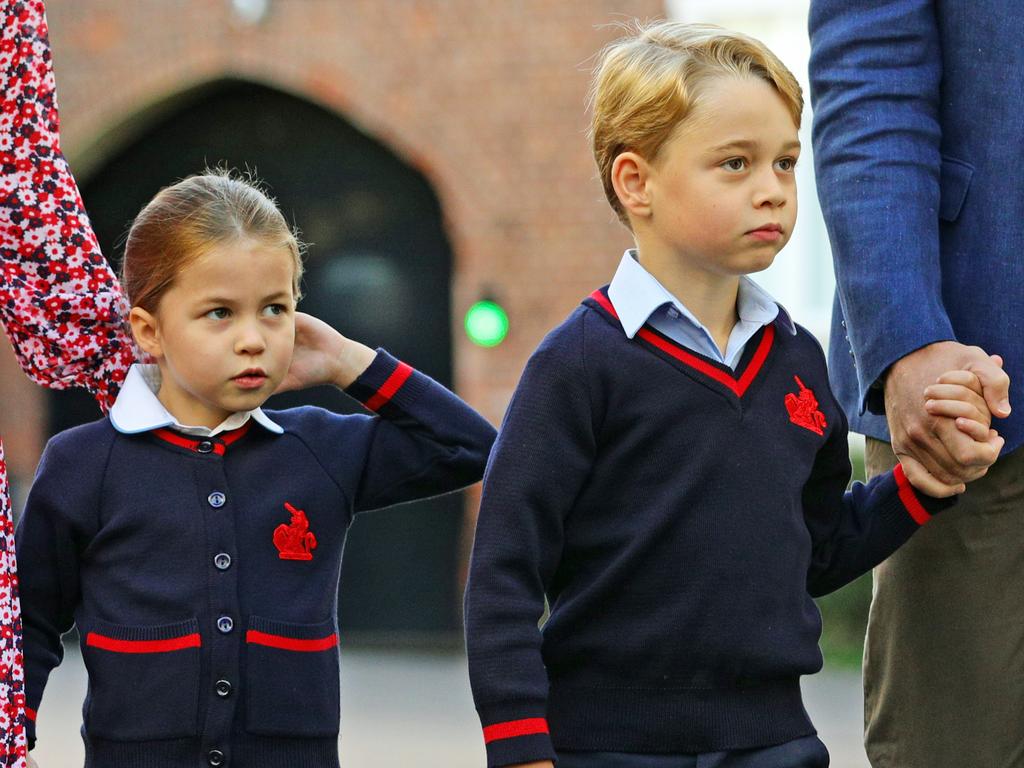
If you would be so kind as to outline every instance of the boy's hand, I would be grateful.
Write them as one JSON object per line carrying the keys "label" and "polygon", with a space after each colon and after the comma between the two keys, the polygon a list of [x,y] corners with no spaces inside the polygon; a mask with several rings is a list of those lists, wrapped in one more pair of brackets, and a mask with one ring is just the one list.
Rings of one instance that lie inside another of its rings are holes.
{"label": "boy's hand", "polygon": [[[925,389],[925,408],[929,415],[936,417],[947,417],[954,420],[957,428],[978,442],[987,444],[992,460],[989,465],[995,461],[1005,441],[996,431],[990,427],[992,414],[982,394],[983,390],[981,381],[973,372],[965,370],[954,370],[941,375],[936,383]],[[960,493],[965,490],[965,485],[950,486],[938,481],[911,457],[903,455],[900,460],[908,481],[918,490],[932,497],[941,498]],[[979,477],[987,473],[987,467],[982,467]]]}
{"label": "boy's hand", "polygon": [[954,370],[946,373],[939,377],[937,383],[925,388],[925,409],[933,416],[954,418],[958,429],[979,442],[988,443],[1002,447],[1002,438],[998,438],[996,431],[990,428],[992,417],[987,404],[982,395],[982,384],[973,372],[962,370]]}
{"label": "boy's hand", "polygon": [[329,325],[306,313],[296,312],[295,323],[296,331],[293,357],[287,374],[275,392],[281,392],[311,387],[324,384],[332,384],[341,388],[347,387],[367,369],[376,355],[376,351],[345,337]]}

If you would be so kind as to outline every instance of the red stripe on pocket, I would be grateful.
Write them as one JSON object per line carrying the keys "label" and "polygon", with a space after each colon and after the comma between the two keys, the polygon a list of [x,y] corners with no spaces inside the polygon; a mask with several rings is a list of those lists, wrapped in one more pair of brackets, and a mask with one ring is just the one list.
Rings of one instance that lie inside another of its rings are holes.
{"label": "red stripe on pocket", "polygon": [[897,463],[893,472],[898,488],[898,496],[910,515],[918,525],[923,525],[930,520],[932,516],[920,503],[913,488],[906,477],[901,464]]}
{"label": "red stripe on pocket", "polygon": [[196,647],[201,647],[201,638],[198,633],[162,640],[120,640],[89,631],[86,640],[86,645],[109,651],[121,653],[154,653],[171,652]]}
{"label": "red stripe on pocket", "polygon": [[285,650],[303,652],[313,652],[329,650],[335,647],[338,642],[337,634],[318,639],[299,639],[266,633],[254,630],[248,630],[246,636],[246,643],[261,645]]}
{"label": "red stripe on pocket", "polygon": [[370,410],[376,411],[392,399],[394,396],[411,375],[413,371],[412,367],[404,363],[399,362],[398,366],[384,383],[373,396],[366,401],[365,405]]}
{"label": "red stripe on pocket", "polygon": [[550,733],[546,718],[528,718],[490,725],[483,729],[485,744],[493,741],[530,735]]}

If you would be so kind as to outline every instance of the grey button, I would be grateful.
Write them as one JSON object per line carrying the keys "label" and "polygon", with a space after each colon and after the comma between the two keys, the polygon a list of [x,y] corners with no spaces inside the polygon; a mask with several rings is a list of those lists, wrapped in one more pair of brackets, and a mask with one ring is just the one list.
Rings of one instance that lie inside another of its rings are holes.
{"label": "grey button", "polygon": [[202,441],[196,446],[196,450],[200,453],[209,453],[213,451],[214,444],[209,441]]}
{"label": "grey button", "polygon": [[847,324],[845,320],[842,320],[841,322],[841,326],[844,328],[848,327],[847,326]]}
{"label": "grey button", "polygon": [[218,696],[223,698],[229,696],[232,690],[232,685],[228,680],[222,679],[215,682],[215,690]]}
{"label": "grey button", "polygon": [[225,494],[219,491],[214,491],[208,495],[208,503],[215,508],[220,508],[225,504],[226,500]]}
{"label": "grey button", "polygon": [[214,749],[208,753],[208,763],[212,766],[222,766],[225,762],[225,756],[222,751]]}
{"label": "grey button", "polygon": [[214,565],[220,570],[226,570],[230,567],[232,560],[229,554],[225,553],[220,553],[214,556]]}
{"label": "grey button", "polygon": [[231,632],[233,628],[233,620],[227,616],[220,616],[217,621],[217,627],[220,632],[226,634]]}

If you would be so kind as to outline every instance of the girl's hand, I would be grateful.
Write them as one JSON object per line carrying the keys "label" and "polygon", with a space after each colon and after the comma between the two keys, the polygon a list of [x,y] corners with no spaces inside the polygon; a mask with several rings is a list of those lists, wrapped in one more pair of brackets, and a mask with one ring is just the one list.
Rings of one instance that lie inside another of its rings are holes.
{"label": "girl's hand", "polygon": [[367,368],[376,356],[376,352],[362,344],[349,339],[324,322],[306,313],[296,312],[295,321],[296,334],[294,351],[288,373],[275,391],[280,392],[306,388],[326,384],[332,384],[341,388],[347,387]]}
{"label": "girl's hand", "polygon": [[38,765],[29,753],[27,757],[27,762],[28,768],[39,768]]}

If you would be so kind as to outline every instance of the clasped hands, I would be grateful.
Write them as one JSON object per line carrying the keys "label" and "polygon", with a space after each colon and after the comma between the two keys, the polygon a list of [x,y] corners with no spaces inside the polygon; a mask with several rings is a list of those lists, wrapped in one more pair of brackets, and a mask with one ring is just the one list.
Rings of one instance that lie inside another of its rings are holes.
{"label": "clasped hands", "polygon": [[908,479],[916,488],[933,497],[945,497],[964,492],[966,483],[983,476],[999,455],[1005,441],[991,425],[992,417],[1004,418],[1010,414],[1009,378],[1002,368],[1002,359],[979,348],[944,340],[923,347],[900,359],[890,367],[884,386],[885,409],[894,451]]}

